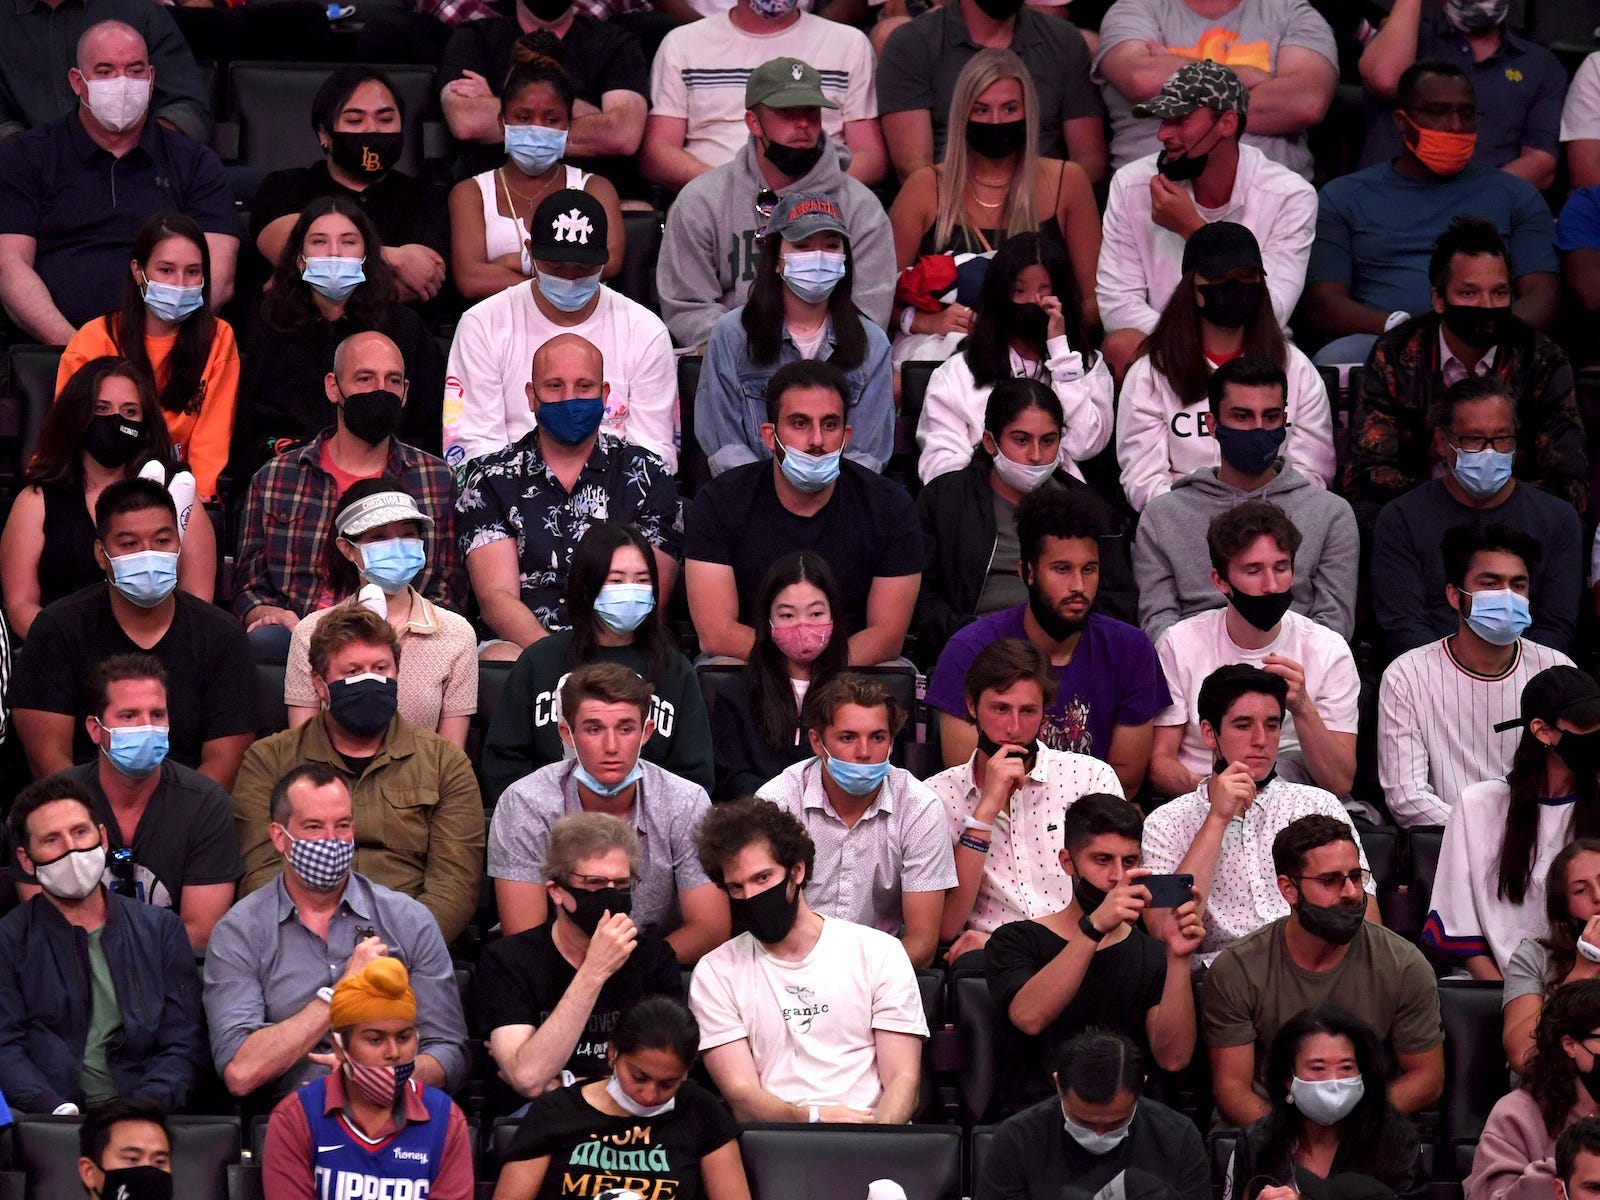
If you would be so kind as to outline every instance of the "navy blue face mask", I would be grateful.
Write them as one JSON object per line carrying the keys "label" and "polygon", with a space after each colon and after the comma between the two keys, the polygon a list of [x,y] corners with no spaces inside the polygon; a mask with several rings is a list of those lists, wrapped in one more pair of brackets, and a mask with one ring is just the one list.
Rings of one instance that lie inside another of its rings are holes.
{"label": "navy blue face mask", "polygon": [[1279,459],[1288,427],[1236,429],[1214,422],[1213,431],[1222,459],[1241,474],[1252,477],[1260,475],[1271,468]]}

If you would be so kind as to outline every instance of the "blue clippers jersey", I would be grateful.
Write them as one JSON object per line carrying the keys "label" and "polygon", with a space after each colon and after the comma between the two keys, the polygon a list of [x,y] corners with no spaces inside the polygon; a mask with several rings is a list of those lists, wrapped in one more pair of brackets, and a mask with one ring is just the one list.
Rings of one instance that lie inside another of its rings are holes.
{"label": "blue clippers jersey", "polygon": [[380,1142],[370,1145],[350,1131],[338,1114],[325,1115],[325,1079],[305,1084],[297,1092],[306,1115],[312,1140],[314,1189],[318,1200],[426,1200],[441,1161],[449,1124],[451,1101],[446,1093],[417,1085],[430,1116],[427,1122],[410,1123]]}

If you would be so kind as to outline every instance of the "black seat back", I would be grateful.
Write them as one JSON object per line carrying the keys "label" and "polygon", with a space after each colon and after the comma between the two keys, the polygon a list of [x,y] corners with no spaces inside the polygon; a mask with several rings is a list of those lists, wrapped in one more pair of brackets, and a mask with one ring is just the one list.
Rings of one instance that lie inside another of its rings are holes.
{"label": "black seat back", "polygon": [[711,477],[708,459],[697,438],[695,422],[695,407],[703,360],[700,354],[681,355],[677,361],[677,379],[680,419],[679,480],[681,493],[687,497],[693,496]]}
{"label": "black seat back", "polygon": [[[228,1193],[227,1167],[240,1161],[241,1139],[239,1123],[235,1117],[169,1117],[172,1140],[172,1163],[174,1195],[185,1200],[226,1200]],[[15,1165],[27,1176],[29,1200],[84,1200],[84,1189],[77,1173],[79,1118],[18,1117],[12,1133]]]}
{"label": "black seat back", "polygon": [[1441,1130],[1447,1146],[1479,1139],[1492,1106],[1509,1090],[1509,1067],[1502,1047],[1502,983],[1447,978],[1439,982],[1439,1004],[1445,1035],[1445,1085],[1439,1104]]}
{"label": "black seat back", "polygon": [[994,1003],[984,976],[979,974],[959,974],[952,979],[951,999],[955,1029],[965,1065],[957,1080],[957,1086],[962,1123],[969,1126],[977,1125],[985,1118],[993,1101],[997,1083],[998,1059],[1003,1017]]}
{"label": "black seat back", "polygon": [[818,1125],[747,1125],[740,1134],[740,1149],[754,1200],[816,1200],[820,1197],[865,1197],[870,1183],[883,1177],[897,1181],[915,1200],[961,1200],[961,1131],[947,1126]]}
{"label": "black seat back", "polygon": [[258,696],[258,736],[266,737],[288,728],[287,707],[285,701],[285,687],[286,665],[282,663],[257,662],[256,669]]}
{"label": "black seat back", "polygon": [[39,436],[56,394],[55,382],[63,350],[62,346],[18,345],[11,348],[8,357],[8,382],[4,397],[0,397],[0,436],[15,448],[6,458],[12,477],[19,483],[39,440]]}

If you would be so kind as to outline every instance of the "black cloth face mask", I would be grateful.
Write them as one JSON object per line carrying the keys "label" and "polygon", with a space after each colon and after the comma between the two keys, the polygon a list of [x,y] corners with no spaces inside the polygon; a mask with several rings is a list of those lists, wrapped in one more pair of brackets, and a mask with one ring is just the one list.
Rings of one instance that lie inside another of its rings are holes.
{"label": "black cloth face mask", "polygon": [[[986,734],[980,727],[978,731],[977,745],[979,750],[989,757],[994,758],[1001,750],[1002,744],[995,741]],[[1035,741],[1028,744],[1026,752],[1022,757],[1025,770],[1031,770],[1037,761],[1038,743]],[[1013,754],[1008,757],[1017,757]]]}
{"label": "black cloth face mask", "polygon": [[631,914],[632,894],[612,887],[590,890],[567,887],[565,891],[574,900],[575,908],[566,914],[574,925],[586,935],[592,937],[605,914]]}
{"label": "black cloth face mask", "polygon": [[356,438],[375,446],[392,436],[397,429],[402,407],[402,398],[396,393],[383,388],[371,391],[342,395],[342,408],[345,426]]}
{"label": "black cloth face mask", "polygon": [[1292,591],[1254,595],[1243,594],[1236,588],[1230,587],[1229,601],[1247,623],[1264,633],[1273,630],[1280,622],[1291,606],[1293,598]]}
{"label": "black cloth face mask", "polygon": [[119,415],[112,413],[92,417],[81,439],[82,448],[97,462],[110,470],[125,466],[136,457],[143,443],[143,425],[141,421],[131,421]]}
{"label": "black cloth face mask", "polygon": [[328,153],[332,161],[349,174],[368,180],[374,179],[390,170],[398,161],[403,147],[403,135],[399,132],[346,132],[330,132]]}
{"label": "black cloth face mask", "polygon": [[821,135],[812,147],[793,147],[777,143],[767,139],[762,151],[766,158],[783,174],[793,179],[798,179],[808,174],[820,161],[826,145],[826,135]]}
{"label": "black cloth face mask", "polygon": [[783,881],[753,896],[742,898],[729,898],[730,914],[734,933],[749,932],[758,941],[766,945],[774,945],[786,938],[797,920],[800,895],[800,889],[786,877]]}
{"label": "black cloth face mask", "polygon": [[966,126],[965,139],[969,148],[983,157],[994,160],[1004,159],[1022,150],[1026,143],[1026,122],[1024,118],[1001,122],[982,122],[969,120]]}

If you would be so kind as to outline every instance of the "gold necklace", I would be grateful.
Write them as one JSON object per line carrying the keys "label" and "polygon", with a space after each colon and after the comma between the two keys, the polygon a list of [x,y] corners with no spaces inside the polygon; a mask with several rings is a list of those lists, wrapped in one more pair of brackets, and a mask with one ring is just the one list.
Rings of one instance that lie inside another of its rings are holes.
{"label": "gold necklace", "polygon": [[543,185],[537,192],[531,194],[518,192],[510,186],[503,167],[496,169],[496,175],[507,196],[507,204],[514,217],[520,218],[521,214],[516,203],[517,199],[529,201],[528,221],[530,220],[539,200],[552,190],[552,185],[563,177],[560,171],[551,182]]}

